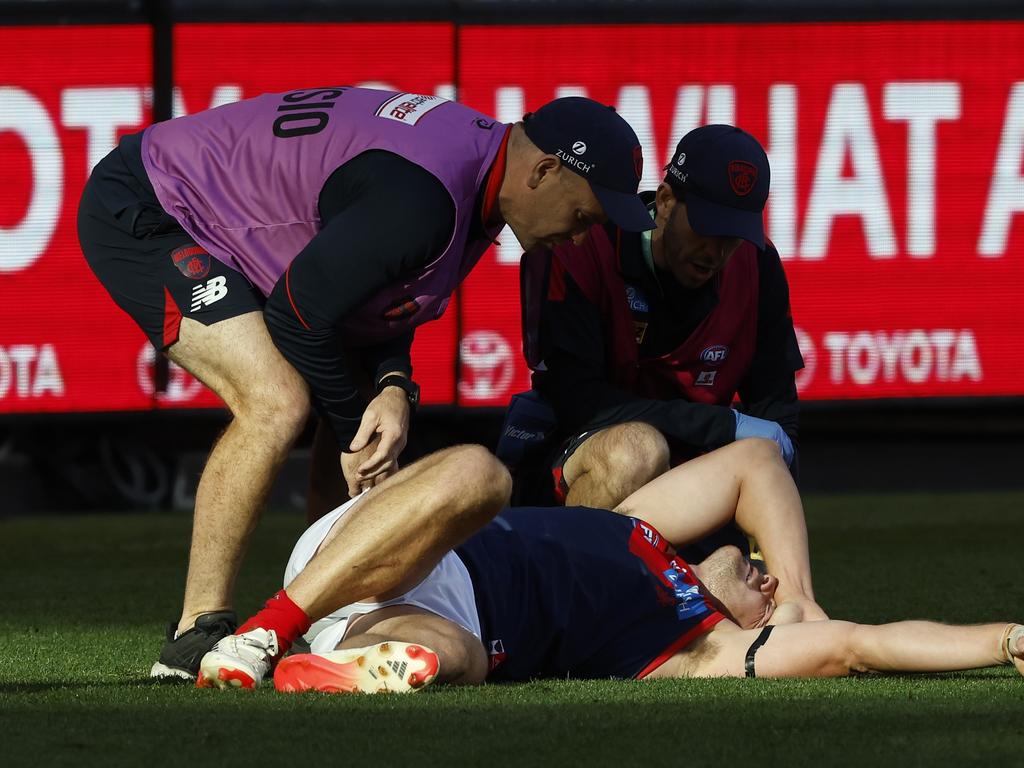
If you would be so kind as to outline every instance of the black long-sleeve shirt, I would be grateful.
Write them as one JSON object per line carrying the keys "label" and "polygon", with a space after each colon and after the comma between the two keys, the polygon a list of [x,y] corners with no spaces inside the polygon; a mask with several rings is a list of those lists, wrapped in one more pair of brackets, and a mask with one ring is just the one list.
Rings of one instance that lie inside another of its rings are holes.
{"label": "black long-sleeve shirt", "polygon": [[[617,388],[610,381],[605,325],[599,308],[590,302],[568,274],[564,300],[547,300],[543,309],[541,343],[546,370],[535,373],[534,384],[552,404],[559,418],[559,434],[564,438],[609,425],[635,420],[649,423],[671,439],[688,446],[710,451],[735,440],[735,417],[729,407],[690,402],[683,399],[651,400]],[[769,244],[758,256],[759,282],[758,320],[755,358],[738,389],[745,413],[778,422],[796,444],[799,408],[794,373],[803,366],[790,315],[788,286],[777,251]],[[622,233],[621,266],[625,283],[640,290],[648,306],[643,321],[647,324],[640,348],[642,359],[666,354],[681,345],[718,304],[718,292],[713,279],[694,291],[681,287],[668,272],[649,267],[643,255],[640,234]]]}
{"label": "black long-sleeve shirt", "polygon": [[[413,273],[435,260],[446,248],[455,226],[455,208],[451,197],[437,178],[411,162],[386,151],[369,151],[350,160],[336,170],[327,181],[318,200],[323,227],[292,262],[286,274],[277,283],[266,303],[265,316],[270,334],[279,350],[308,382],[318,411],[331,425],[341,447],[346,448],[354,436],[366,404],[359,393],[340,324],[353,311],[385,286]],[[411,372],[410,351],[413,335],[411,331],[400,338],[361,350],[362,364],[375,379],[389,371]]]}

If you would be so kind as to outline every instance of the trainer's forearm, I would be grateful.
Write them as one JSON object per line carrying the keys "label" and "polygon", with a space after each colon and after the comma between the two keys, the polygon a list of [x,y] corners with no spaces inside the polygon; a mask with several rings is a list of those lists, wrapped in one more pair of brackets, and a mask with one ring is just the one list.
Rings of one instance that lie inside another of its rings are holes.
{"label": "trainer's forearm", "polygon": [[850,634],[850,648],[853,658],[850,668],[856,671],[885,672],[935,672],[965,670],[1003,664],[1008,661],[1004,647],[1006,623],[971,626],[952,626],[926,621],[905,621],[883,625],[855,625]]}

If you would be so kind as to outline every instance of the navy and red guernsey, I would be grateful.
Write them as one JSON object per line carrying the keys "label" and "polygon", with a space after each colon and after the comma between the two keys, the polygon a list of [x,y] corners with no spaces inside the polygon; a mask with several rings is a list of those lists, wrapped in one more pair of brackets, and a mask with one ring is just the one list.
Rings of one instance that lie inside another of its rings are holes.
{"label": "navy and red guernsey", "polygon": [[472,577],[482,629],[482,639],[490,657],[489,681],[511,681],[538,678],[642,678],[725,618],[703,595],[689,565],[681,559],[658,532],[642,521],[603,510],[580,507],[524,507],[505,510],[500,517],[455,550]]}
{"label": "navy and red guernsey", "polygon": [[[594,227],[582,245],[567,245],[555,249],[551,278],[553,287],[559,283],[561,272],[567,272],[593,303],[600,308],[607,324],[610,380],[616,387],[646,397],[664,399],[684,398],[690,402],[729,406],[748,372],[756,351],[758,304],[758,251],[752,244],[743,242],[722,271],[714,277],[718,295],[717,304],[687,338],[678,341],[675,347],[657,356],[645,357],[641,355],[637,324],[632,309],[646,300],[623,281],[619,263],[620,246],[610,241],[604,227]],[[716,350],[723,352],[718,358],[708,356]]]}

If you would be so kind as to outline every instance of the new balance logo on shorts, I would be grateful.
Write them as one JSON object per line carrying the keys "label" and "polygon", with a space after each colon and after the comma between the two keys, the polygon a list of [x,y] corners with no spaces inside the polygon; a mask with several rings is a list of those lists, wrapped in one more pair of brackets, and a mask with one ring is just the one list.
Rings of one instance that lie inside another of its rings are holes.
{"label": "new balance logo on shorts", "polygon": [[226,278],[223,276],[217,276],[206,282],[198,285],[193,288],[191,296],[192,300],[190,311],[195,312],[204,306],[208,306],[223,298],[227,295]]}

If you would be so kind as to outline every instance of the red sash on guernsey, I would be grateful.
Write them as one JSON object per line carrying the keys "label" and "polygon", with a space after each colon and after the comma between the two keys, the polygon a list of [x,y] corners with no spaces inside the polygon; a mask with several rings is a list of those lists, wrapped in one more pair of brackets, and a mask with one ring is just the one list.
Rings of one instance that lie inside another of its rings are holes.
{"label": "red sash on guernsey", "polygon": [[620,232],[616,230],[616,244],[612,243],[603,227],[593,227],[583,245],[566,244],[555,248],[548,283],[548,299],[557,300],[565,296],[564,274],[569,274],[592,303],[599,308],[605,325],[610,381],[617,387],[641,396],[664,400],[681,398],[693,402],[727,406],[734,400],[738,386],[751,366],[756,346],[759,279],[756,247],[743,242],[723,270],[715,277],[719,298],[718,304],[683,343],[673,351],[659,357],[641,358],[620,264]]}

